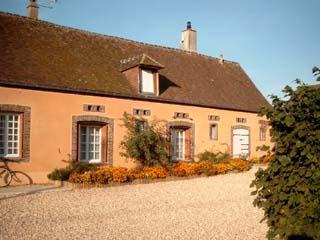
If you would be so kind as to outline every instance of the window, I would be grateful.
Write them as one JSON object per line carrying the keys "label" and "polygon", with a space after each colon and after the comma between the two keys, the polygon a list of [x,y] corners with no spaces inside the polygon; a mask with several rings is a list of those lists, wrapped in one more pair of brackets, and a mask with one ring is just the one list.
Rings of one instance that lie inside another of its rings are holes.
{"label": "window", "polygon": [[236,122],[239,123],[246,123],[247,121],[247,119],[245,118],[236,118]]}
{"label": "window", "polygon": [[259,137],[260,141],[266,141],[266,128],[264,127],[260,127],[259,133]]}
{"label": "window", "polygon": [[144,93],[153,93],[155,92],[154,81],[154,75],[152,71],[150,70],[142,69],[141,72],[141,92]]}
{"label": "window", "polygon": [[218,125],[216,124],[211,124],[210,127],[210,139],[213,140],[217,140],[218,138]]}
{"label": "window", "polygon": [[100,163],[101,161],[101,145],[102,140],[101,131],[101,126],[80,125],[80,161],[92,163]]}
{"label": "window", "polygon": [[96,163],[108,165],[112,165],[113,155],[114,124],[114,120],[106,117],[97,116],[93,115],[82,115],[78,116],[72,116],[72,157],[71,155],[73,161],[79,161],[97,164]]}
{"label": "window", "polygon": [[133,115],[144,116],[150,116],[151,114],[151,110],[141,109],[133,109]]}
{"label": "window", "polygon": [[19,114],[5,113],[0,113],[0,156],[5,157],[19,157],[20,152],[19,147],[20,149],[20,124],[19,122],[20,118]]}
{"label": "window", "polygon": [[219,121],[220,120],[220,116],[214,115],[209,115],[208,118],[209,121]]}
{"label": "window", "polygon": [[173,160],[185,160],[185,130],[183,129],[175,129],[177,128],[173,129]]}
{"label": "window", "polygon": [[174,117],[172,118],[176,118],[187,119],[189,118],[189,114],[188,113],[178,112],[174,112]]}
{"label": "window", "polygon": [[96,105],[84,104],[83,107],[83,111],[90,112],[105,112],[105,106],[101,105]]}

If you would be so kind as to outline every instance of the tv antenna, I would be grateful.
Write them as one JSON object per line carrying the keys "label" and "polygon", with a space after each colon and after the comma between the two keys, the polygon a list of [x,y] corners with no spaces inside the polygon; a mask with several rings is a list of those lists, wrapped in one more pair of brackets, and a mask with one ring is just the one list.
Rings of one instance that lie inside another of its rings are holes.
{"label": "tv antenna", "polygon": [[58,0],[48,0],[44,2],[39,2],[38,6],[41,7],[52,9],[53,9],[54,5],[54,4],[58,2]]}

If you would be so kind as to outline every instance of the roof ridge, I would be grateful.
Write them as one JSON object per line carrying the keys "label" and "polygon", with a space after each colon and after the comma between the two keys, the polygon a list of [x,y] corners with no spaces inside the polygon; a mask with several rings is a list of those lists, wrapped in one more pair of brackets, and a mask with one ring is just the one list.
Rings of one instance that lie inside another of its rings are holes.
{"label": "roof ridge", "polygon": [[[107,34],[93,32],[88,30],[80,29],[74,27],[66,26],[58,24],[43,20],[34,20],[24,16],[12,13],[0,11],[0,15],[8,15],[13,17],[17,17],[21,19],[29,21],[38,22],[42,24],[46,24],[51,26],[60,28],[68,30],[71,30],[90,35],[94,36],[107,38],[112,39],[119,40],[132,43],[145,45],[148,46],[158,48],[169,51],[173,51],[191,55],[195,55],[215,60],[221,60],[217,57],[215,57],[196,52],[192,52],[184,50],[177,48],[164,46],[150,43],[147,43],[135,40],[127,39],[122,37],[106,35]],[[224,59],[224,63],[228,63],[237,65],[241,65],[237,62],[233,61]]]}
{"label": "roof ridge", "polygon": [[146,55],[144,52],[142,55],[142,59],[141,57],[139,64],[140,62],[140,64],[144,62]]}

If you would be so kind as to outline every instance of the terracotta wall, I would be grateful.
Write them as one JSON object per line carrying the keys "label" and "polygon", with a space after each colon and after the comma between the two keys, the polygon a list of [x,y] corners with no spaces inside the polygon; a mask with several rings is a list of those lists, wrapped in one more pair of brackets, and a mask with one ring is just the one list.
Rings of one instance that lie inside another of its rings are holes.
{"label": "terracotta wall", "polygon": [[[256,147],[265,144],[270,146],[270,138],[268,135],[266,141],[259,141],[259,125],[258,121],[264,119],[252,113],[222,110],[217,109],[169,104],[141,101],[82,95],[19,89],[0,87],[0,104],[15,104],[31,107],[30,160],[31,161],[12,165],[12,168],[26,172],[33,178],[35,182],[45,182],[47,173],[57,167],[62,167],[66,164],[61,160],[68,160],[69,156],[72,152],[72,116],[89,115],[93,115],[106,117],[114,119],[113,166],[120,166],[133,167],[134,163],[130,160],[120,157],[120,152],[119,145],[125,133],[125,129],[120,126],[123,112],[132,113],[134,108],[151,110],[151,116],[145,117],[150,120],[155,117],[169,121],[177,121],[173,117],[175,112],[183,112],[188,113],[191,119],[183,120],[194,124],[195,136],[194,135],[195,147],[195,155],[205,150],[216,150],[225,151],[231,149],[231,127],[237,125],[244,125],[250,127],[250,147],[251,157],[259,156],[259,152],[256,152]],[[208,115],[220,115],[220,121],[218,121],[218,140],[210,140],[209,135],[209,126],[212,121],[208,121]],[[105,105],[105,113],[83,112],[83,104]],[[247,118],[246,124],[240,124],[235,121],[237,117]]]}

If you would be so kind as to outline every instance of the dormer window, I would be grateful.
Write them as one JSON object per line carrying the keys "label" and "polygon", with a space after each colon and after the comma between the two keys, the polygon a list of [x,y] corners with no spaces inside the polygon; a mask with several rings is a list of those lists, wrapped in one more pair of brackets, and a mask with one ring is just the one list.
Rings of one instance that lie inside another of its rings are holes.
{"label": "dormer window", "polygon": [[156,73],[153,71],[149,69],[141,69],[140,80],[140,92],[143,93],[155,94],[155,83]]}
{"label": "dormer window", "polygon": [[147,95],[152,95],[159,96],[159,70],[165,67],[164,66],[151,57],[145,54],[139,55],[120,60],[120,71],[124,74],[131,84],[131,86],[135,88],[138,94]]}

